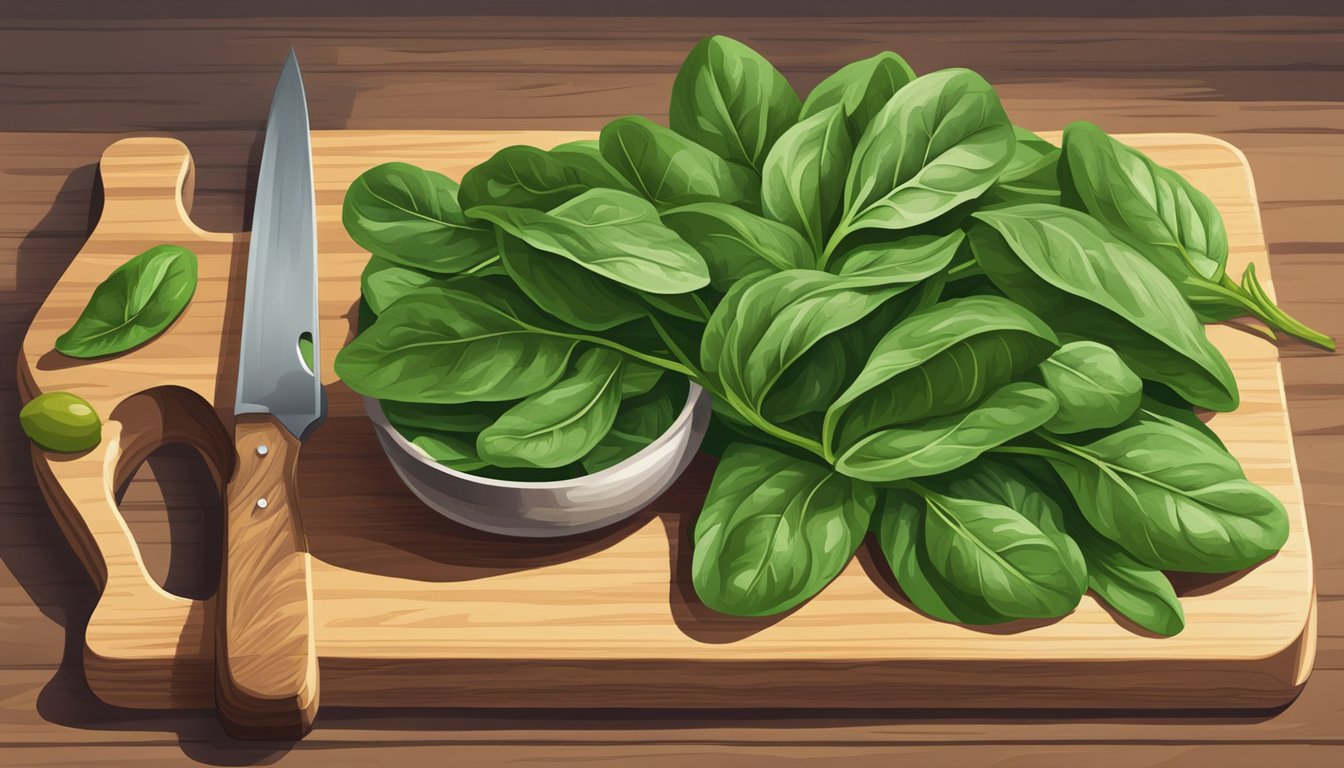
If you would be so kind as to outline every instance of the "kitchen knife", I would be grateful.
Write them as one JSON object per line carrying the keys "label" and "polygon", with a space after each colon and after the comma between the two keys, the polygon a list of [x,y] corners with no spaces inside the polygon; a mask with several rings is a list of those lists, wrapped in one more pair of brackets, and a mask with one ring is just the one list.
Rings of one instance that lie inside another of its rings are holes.
{"label": "kitchen knife", "polygon": [[315,206],[307,107],[297,61],[292,48],[278,80],[268,116],[253,215],[242,318],[235,406],[236,469],[226,488],[225,552],[216,618],[216,700],[221,719],[228,733],[242,738],[297,738],[310,728],[318,706],[318,679],[311,606],[310,566],[298,506],[296,471],[300,444],[324,420],[325,404],[320,377]]}

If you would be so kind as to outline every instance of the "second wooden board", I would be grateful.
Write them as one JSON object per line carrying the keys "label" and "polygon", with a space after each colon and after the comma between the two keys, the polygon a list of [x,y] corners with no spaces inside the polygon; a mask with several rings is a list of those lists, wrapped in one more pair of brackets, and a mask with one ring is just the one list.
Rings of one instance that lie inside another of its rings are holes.
{"label": "second wooden board", "polygon": [[[1090,597],[1063,620],[976,629],[930,620],[908,607],[867,548],[822,595],[784,617],[740,619],[716,615],[698,603],[689,584],[689,532],[713,468],[699,460],[671,492],[623,526],[574,539],[524,542],[489,536],[451,524],[416,500],[398,480],[378,446],[359,398],[331,375],[330,362],[349,336],[366,255],[347,238],[339,218],[344,191],[360,172],[383,161],[409,161],[455,176],[510,143],[543,146],[591,136],[573,133],[315,132],[313,146],[318,199],[323,361],[331,414],[299,459],[299,493],[312,563],[313,611],[324,704],[514,707],[1096,708],[1211,709],[1272,707],[1290,700],[1306,679],[1314,652],[1314,603],[1311,561],[1276,348],[1263,339],[1223,326],[1209,330],[1241,382],[1242,407],[1211,422],[1253,480],[1277,494],[1289,512],[1291,535],[1281,554],[1243,574],[1180,583],[1188,628],[1175,638],[1153,638],[1111,615]],[[132,707],[211,706],[213,602],[177,598],[153,584],[114,502],[113,488],[163,441],[188,441],[202,450],[221,477],[231,468],[232,391],[247,235],[202,232],[187,220],[191,162],[185,146],[168,139],[135,139],[110,146],[102,163],[106,203],[99,226],[32,323],[19,364],[23,395],[66,389],[88,398],[108,418],[103,445],[71,461],[34,451],[38,475],[52,508],[103,593],[87,632],[85,668],[92,689],[107,702]],[[183,244],[200,254],[201,285],[189,310],[164,336],[130,354],[77,365],[52,351],[52,342],[76,317],[94,286],[129,256],[162,241]],[[1231,271],[1254,261],[1272,293],[1252,178],[1241,154],[1224,142],[1188,134],[1124,138],[1190,178],[1221,208],[1232,241]]]}

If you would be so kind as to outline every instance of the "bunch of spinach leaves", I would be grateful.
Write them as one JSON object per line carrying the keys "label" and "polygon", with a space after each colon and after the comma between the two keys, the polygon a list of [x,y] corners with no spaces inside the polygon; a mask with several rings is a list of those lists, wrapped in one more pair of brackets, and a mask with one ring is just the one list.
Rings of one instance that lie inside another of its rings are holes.
{"label": "bunch of spinach leaves", "polygon": [[692,379],[712,394],[715,417],[706,446],[721,458],[693,533],[692,580],[703,603],[729,615],[765,615],[787,611],[814,596],[845,568],[870,532],[896,580],[915,607],[939,619],[976,624],[1062,616],[1089,590],[1148,631],[1172,635],[1183,627],[1182,609],[1164,570],[1223,572],[1251,566],[1275,552],[1287,538],[1286,514],[1274,496],[1252,484],[1192,409],[1233,410],[1239,397],[1230,367],[1205,335],[1203,323],[1246,314],[1320,345],[1332,343],[1273,306],[1249,270],[1240,285],[1226,277],[1227,240],[1217,209],[1185,180],[1085,124],[1069,126],[1061,150],[1009,121],[991,85],[971,70],[951,69],[920,75],[889,51],[846,65],[802,98],[768,61],[738,41],[714,36],[695,45],[673,83],[669,128],[634,115],[610,122],[595,141],[503,149],[455,181],[401,162],[372,167],[351,186],[344,203],[345,228],[372,255],[364,274],[361,332],[336,358],[336,371],[353,390],[382,400],[389,421],[436,460],[465,471],[532,480],[598,471],[633,454],[670,427]]}

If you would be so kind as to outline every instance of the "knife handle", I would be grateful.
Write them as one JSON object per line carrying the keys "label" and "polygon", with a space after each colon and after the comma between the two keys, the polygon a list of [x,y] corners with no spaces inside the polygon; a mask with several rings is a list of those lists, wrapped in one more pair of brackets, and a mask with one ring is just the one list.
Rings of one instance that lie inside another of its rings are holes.
{"label": "knife handle", "polygon": [[225,553],[217,607],[216,666],[216,703],[222,723],[232,737],[250,739],[298,739],[311,728],[318,706],[318,676],[314,637],[309,557],[298,508],[296,473],[300,442],[273,417],[265,414],[239,414],[234,439],[238,462],[226,490]]}

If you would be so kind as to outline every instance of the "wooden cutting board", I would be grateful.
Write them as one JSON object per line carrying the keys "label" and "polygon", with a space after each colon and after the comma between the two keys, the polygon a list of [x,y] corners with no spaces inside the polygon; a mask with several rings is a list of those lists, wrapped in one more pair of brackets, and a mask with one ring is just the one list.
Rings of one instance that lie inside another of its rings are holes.
{"label": "wooden cutting board", "polygon": [[[710,460],[698,460],[679,484],[644,513],[614,529],[563,541],[510,541],[458,527],[422,505],[402,486],[378,446],[359,399],[332,375],[329,363],[349,336],[365,254],[346,237],[339,219],[344,189],[363,169],[391,159],[415,162],[455,177],[499,148],[520,143],[545,147],[590,135],[554,132],[339,132],[313,134],[319,229],[322,358],[331,414],[300,456],[299,487],[312,569],[312,601],[323,703],[340,705],[485,707],[1014,708],[1260,709],[1288,703],[1307,679],[1314,654],[1314,585],[1306,525],[1276,347],[1256,336],[1226,326],[1209,329],[1242,385],[1242,407],[1211,422],[1252,479],[1278,495],[1289,513],[1291,533],[1282,553],[1249,572],[1212,579],[1180,578],[1187,628],[1176,638],[1156,638],[1118,620],[1089,597],[1063,620],[974,629],[927,619],[905,604],[866,549],[822,595],[785,617],[746,620],[719,616],[699,605],[689,584],[689,531],[713,470]],[[97,227],[34,319],[18,363],[23,398],[61,389],[86,397],[106,420],[102,445],[73,459],[33,450],[37,475],[53,512],[103,594],[87,629],[84,667],[92,691],[109,704],[132,707],[212,707],[214,603],[169,595],[148,574],[114,499],[114,488],[164,441],[196,445],[220,480],[233,470],[231,409],[248,236],[203,231],[189,221],[193,166],[186,146],[167,138],[119,140],[101,158],[105,205]],[[165,241],[199,253],[200,284],[192,304],[166,334],[129,354],[94,362],[73,361],[53,351],[53,340],[72,324],[96,284],[129,257]],[[1241,152],[1221,141],[1192,134],[1124,137],[1210,194],[1226,218],[1234,274],[1254,260],[1267,290],[1273,291],[1251,175]]]}

